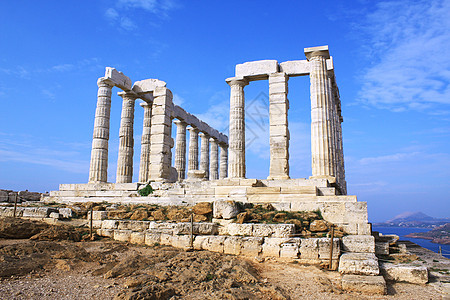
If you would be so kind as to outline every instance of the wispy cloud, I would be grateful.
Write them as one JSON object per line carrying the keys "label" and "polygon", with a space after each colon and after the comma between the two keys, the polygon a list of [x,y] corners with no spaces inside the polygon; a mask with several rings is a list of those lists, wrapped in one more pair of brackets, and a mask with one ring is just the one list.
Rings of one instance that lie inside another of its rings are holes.
{"label": "wispy cloud", "polygon": [[365,165],[372,164],[385,163],[402,161],[419,155],[421,153],[417,152],[413,152],[411,153],[398,153],[387,155],[373,157],[369,157],[361,158],[359,161],[360,164]]}
{"label": "wispy cloud", "polygon": [[364,71],[362,78],[362,87],[359,93],[359,102],[371,106],[394,111],[415,110],[424,111],[433,109],[434,114],[438,110],[447,110],[450,103],[450,37],[448,33],[450,29],[450,20],[448,16],[450,9],[450,0],[427,0],[425,1],[397,1],[379,2],[373,12],[368,14],[362,29],[367,38],[367,46],[364,50],[374,63]]}

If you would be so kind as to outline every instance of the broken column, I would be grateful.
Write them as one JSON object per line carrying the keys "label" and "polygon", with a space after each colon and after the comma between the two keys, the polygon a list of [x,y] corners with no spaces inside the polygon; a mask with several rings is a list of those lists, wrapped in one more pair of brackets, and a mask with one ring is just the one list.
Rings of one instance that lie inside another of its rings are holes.
{"label": "broken column", "polygon": [[152,108],[151,127],[151,143],[150,170],[149,179],[157,181],[165,181],[169,180],[171,173],[171,148],[173,145],[173,140],[171,136],[171,117],[173,105],[172,100],[173,96],[171,91],[165,87],[156,87],[153,93],[154,99]]}
{"label": "broken column", "polygon": [[282,72],[269,74],[269,99],[270,133],[270,167],[268,179],[289,179],[289,142],[288,115],[289,103],[287,98],[288,88],[288,76]]}
{"label": "broken column", "polygon": [[188,171],[191,171],[198,170],[198,135],[199,131],[198,129],[193,127],[189,127],[188,129],[190,133],[189,149],[188,166]]}
{"label": "broken column", "polygon": [[228,161],[228,146],[224,143],[222,143],[218,146],[220,146],[220,165],[219,178],[222,179],[226,178],[227,177]]}
{"label": "broken column", "polygon": [[209,175],[210,173],[210,180],[215,180],[219,179],[219,169],[218,150],[218,141],[214,138],[210,138],[209,140],[211,145],[210,160],[210,170]]}
{"label": "broken column", "polygon": [[143,128],[141,142],[141,152],[140,163],[139,182],[147,182],[149,178],[149,171],[150,153],[151,121],[151,109],[152,105],[146,102],[144,102],[139,105],[144,108]]}
{"label": "broken column", "polygon": [[229,178],[245,178],[246,169],[245,164],[245,103],[244,88],[248,83],[247,79],[233,77],[226,80],[231,89],[230,96],[230,112],[229,135],[229,157],[228,166]]}
{"label": "broken column", "polygon": [[116,183],[131,183],[133,174],[133,165],[134,143],[133,131],[134,119],[134,110],[135,102],[137,95],[133,92],[120,92],[119,95],[123,98],[123,102],[119,135],[119,151],[117,165],[117,170]]}
{"label": "broken column", "polygon": [[210,136],[205,133],[201,132],[200,134],[201,140],[201,146],[200,165],[200,170],[205,172],[205,178],[208,179],[209,177],[209,137]]}
{"label": "broken column", "polygon": [[175,161],[175,169],[177,170],[178,176],[178,180],[180,181],[184,179],[185,179],[186,154],[186,131],[187,123],[184,122],[179,120],[177,120],[173,122],[175,123],[177,127],[176,138]]}
{"label": "broken column", "polygon": [[107,182],[108,156],[108,145],[110,125],[111,94],[114,84],[108,80],[101,78],[97,81],[98,89],[97,104],[95,116],[93,138],[91,156],[89,178],[89,182]]}
{"label": "broken column", "polygon": [[330,109],[332,102],[331,90],[328,79],[326,61],[329,57],[328,45],[320,47],[305,48],[305,53],[310,65],[310,86],[311,108],[311,139],[312,173],[313,177],[326,178],[331,182],[335,182],[335,171],[333,161],[333,156],[334,152],[332,148],[331,123]]}

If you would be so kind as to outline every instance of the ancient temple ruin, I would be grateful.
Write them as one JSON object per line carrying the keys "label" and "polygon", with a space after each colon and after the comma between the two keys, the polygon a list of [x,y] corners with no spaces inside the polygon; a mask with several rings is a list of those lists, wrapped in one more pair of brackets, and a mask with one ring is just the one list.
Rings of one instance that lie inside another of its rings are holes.
{"label": "ancient temple ruin", "polygon": [[[225,80],[230,87],[230,113],[229,138],[172,102],[172,93],[161,80],[153,79],[132,82],[128,77],[112,68],[106,68],[105,76],[98,79],[98,90],[89,178],[88,184],[61,184],[59,191],[52,192],[47,199],[62,202],[101,201],[127,203],[155,203],[167,205],[192,205],[201,201],[230,200],[246,203],[271,203],[277,210],[292,211],[305,211],[320,210],[325,220],[344,227],[349,234],[370,234],[366,202],[357,202],[356,196],[347,196],[341,125],[342,121],[340,97],[334,73],[333,61],[327,46],[304,48],[306,60],[296,60],[279,63],[275,60],[267,60],[248,62],[236,65],[235,76]],[[269,79],[270,153],[270,168],[268,179],[247,179],[245,157],[245,106],[244,87],[252,81]],[[288,79],[297,76],[310,76],[312,177],[293,179],[289,177],[289,143],[290,135],[288,123]],[[110,120],[111,94],[114,86],[122,90],[119,94],[123,99],[119,136],[120,140],[117,170],[116,183],[107,183],[109,126]],[[144,114],[139,176],[139,181],[133,183],[133,146],[134,109],[136,99],[142,99]],[[146,197],[139,197],[137,191],[148,183],[152,185],[154,193]],[[172,137],[172,123],[177,125],[175,141]],[[187,146],[186,128],[189,130],[189,146]],[[173,147],[176,161],[172,162]],[[199,135],[201,140],[199,149]]]}

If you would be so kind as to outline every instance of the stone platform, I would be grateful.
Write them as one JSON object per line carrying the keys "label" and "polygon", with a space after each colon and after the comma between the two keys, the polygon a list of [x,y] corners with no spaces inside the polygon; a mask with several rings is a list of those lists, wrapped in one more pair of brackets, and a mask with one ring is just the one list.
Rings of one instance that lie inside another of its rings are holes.
{"label": "stone platform", "polygon": [[275,180],[239,179],[205,180],[185,180],[181,182],[172,183],[152,182],[153,193],[146,197],[141,197],[137,191],[146,184],[136,183],[99,183],[77,184],[60,184],[60,191],[52,191],[49,196],[42,198],[46,202],[72,203],[79,202],[102,202],[128,204],[188,205],[194,205],[200,202],[212,202],[216,200],[230,200],[239,202],[256,204],[269,203],[279,211],[311,211],[320,210],[325,220],[340,226],[349,234],[370,235],[371,229],[368,223],[367,208],[366,202],[357,202],[356,196],[342,195],[337,195],[334,187],[325,179],[297,179]]}

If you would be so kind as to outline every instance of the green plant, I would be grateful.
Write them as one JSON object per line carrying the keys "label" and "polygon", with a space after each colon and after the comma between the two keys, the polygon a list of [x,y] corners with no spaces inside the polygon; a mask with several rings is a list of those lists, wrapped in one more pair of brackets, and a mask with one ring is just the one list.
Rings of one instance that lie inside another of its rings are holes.
{"label": "green plant", "polygon": [[207,273],[209,274],[206,275],[206,279],[204,280],[209,281],[213,279],[214,279],[214,274]]}
{"label": "green plant", "polygon": [[153,193],[154,191],[150,184],[147,184],[145,187],[139,190],[138,191],[139,195],[143,197],[145,197]]}

